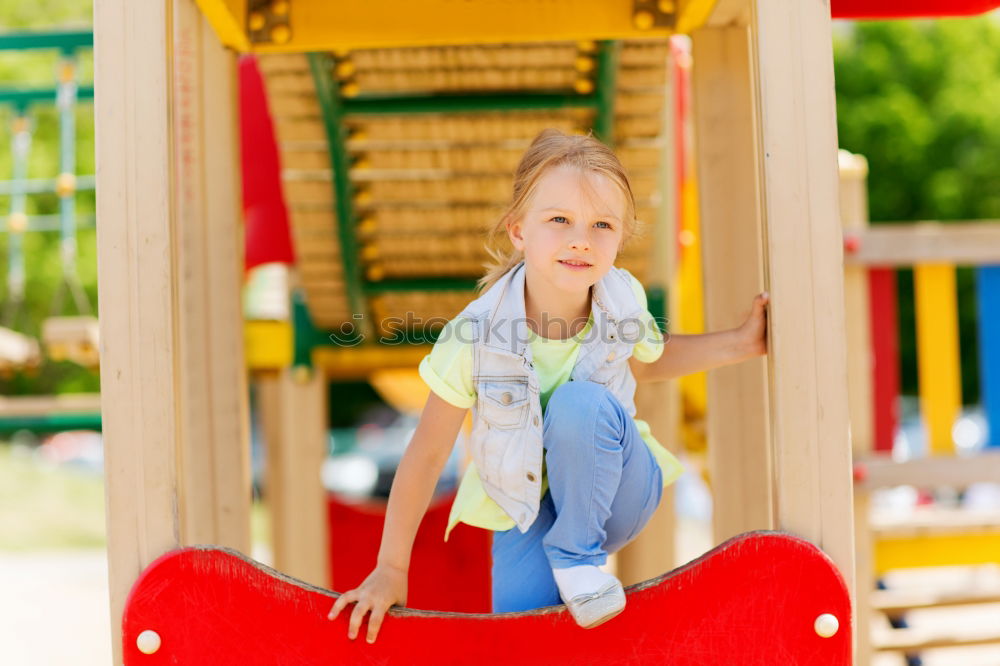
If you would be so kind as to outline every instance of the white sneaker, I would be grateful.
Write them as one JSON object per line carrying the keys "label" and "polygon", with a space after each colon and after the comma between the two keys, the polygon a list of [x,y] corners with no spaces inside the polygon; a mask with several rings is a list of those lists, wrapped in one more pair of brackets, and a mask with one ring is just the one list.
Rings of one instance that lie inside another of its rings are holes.
{"label": "white sneaker", "polygon": [[568,600],[562,598],[577,624],[586,629],[595,627],[613,618],[624,610],[626,602],[625,593],[619,580],[615,579],[604,585],[594,593],[577,595]]}

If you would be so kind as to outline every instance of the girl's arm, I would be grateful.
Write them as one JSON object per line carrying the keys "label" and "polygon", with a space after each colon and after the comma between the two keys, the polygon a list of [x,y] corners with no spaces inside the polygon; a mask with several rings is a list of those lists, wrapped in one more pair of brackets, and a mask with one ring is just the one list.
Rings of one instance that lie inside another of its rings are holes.
{"label": "girl's arm", "polygon": [[766,330],[766,307],[770,296],[765,292],[755,297],[749,317],[740,327],[712,333],[689,335],[671,335],[666,343],[662,354],[656,361],[646,364],[630,358],[630,366],[637,382],[661,381],[737,363],[767,353]]}
{"label": "girl's arm", "polygon": [[406,603],[408,569],[415,534],[431,500],[436,483],[451,452],[467,410],[453,406],[431,391],[412,439],[405,451],[393,479],[376,567],[359,587],[340,595],[327,617],[333,620],[348,603],[357,602],[350,619],[348,637],[355,640],[365,615],[371,610],[366,640],[373,643],[389,606]]}

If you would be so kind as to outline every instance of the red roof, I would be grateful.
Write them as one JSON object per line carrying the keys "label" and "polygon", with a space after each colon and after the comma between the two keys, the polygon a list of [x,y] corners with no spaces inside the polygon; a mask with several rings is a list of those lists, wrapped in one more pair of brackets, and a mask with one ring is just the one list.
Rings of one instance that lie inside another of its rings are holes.
{"label": "red roof", "polygon": [[834,18],[867,19],[922,18],[957,16],[971,16],[981,14],[1000,7],[1000,0],[831,0],[831,13]]}

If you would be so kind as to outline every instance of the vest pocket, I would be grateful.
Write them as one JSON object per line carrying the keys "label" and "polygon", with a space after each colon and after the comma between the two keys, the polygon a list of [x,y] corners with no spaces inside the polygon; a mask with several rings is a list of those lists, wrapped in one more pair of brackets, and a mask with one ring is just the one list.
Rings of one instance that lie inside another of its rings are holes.
{"label": "vest pocket", "polygon": [[529,408],[528,394],[529,394],[527,379],[512,379],[502,381],[482,381],[478,388],[482,417],[486,421],[495,429],[516,429],[521,427],[525,424]]}

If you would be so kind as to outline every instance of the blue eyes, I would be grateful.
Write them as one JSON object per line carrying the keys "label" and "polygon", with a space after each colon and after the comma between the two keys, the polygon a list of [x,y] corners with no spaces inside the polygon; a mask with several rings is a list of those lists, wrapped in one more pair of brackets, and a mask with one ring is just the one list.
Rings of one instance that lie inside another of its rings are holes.
{"label": "blue eyes", "polygon": [[[605,225],[600,228],[612,229],[612,226],[607,222],[603,221],[599,221],[594,224]],[[569,221],[563,216],[555,216],[551,218],[550,217],[550,221]]]}

